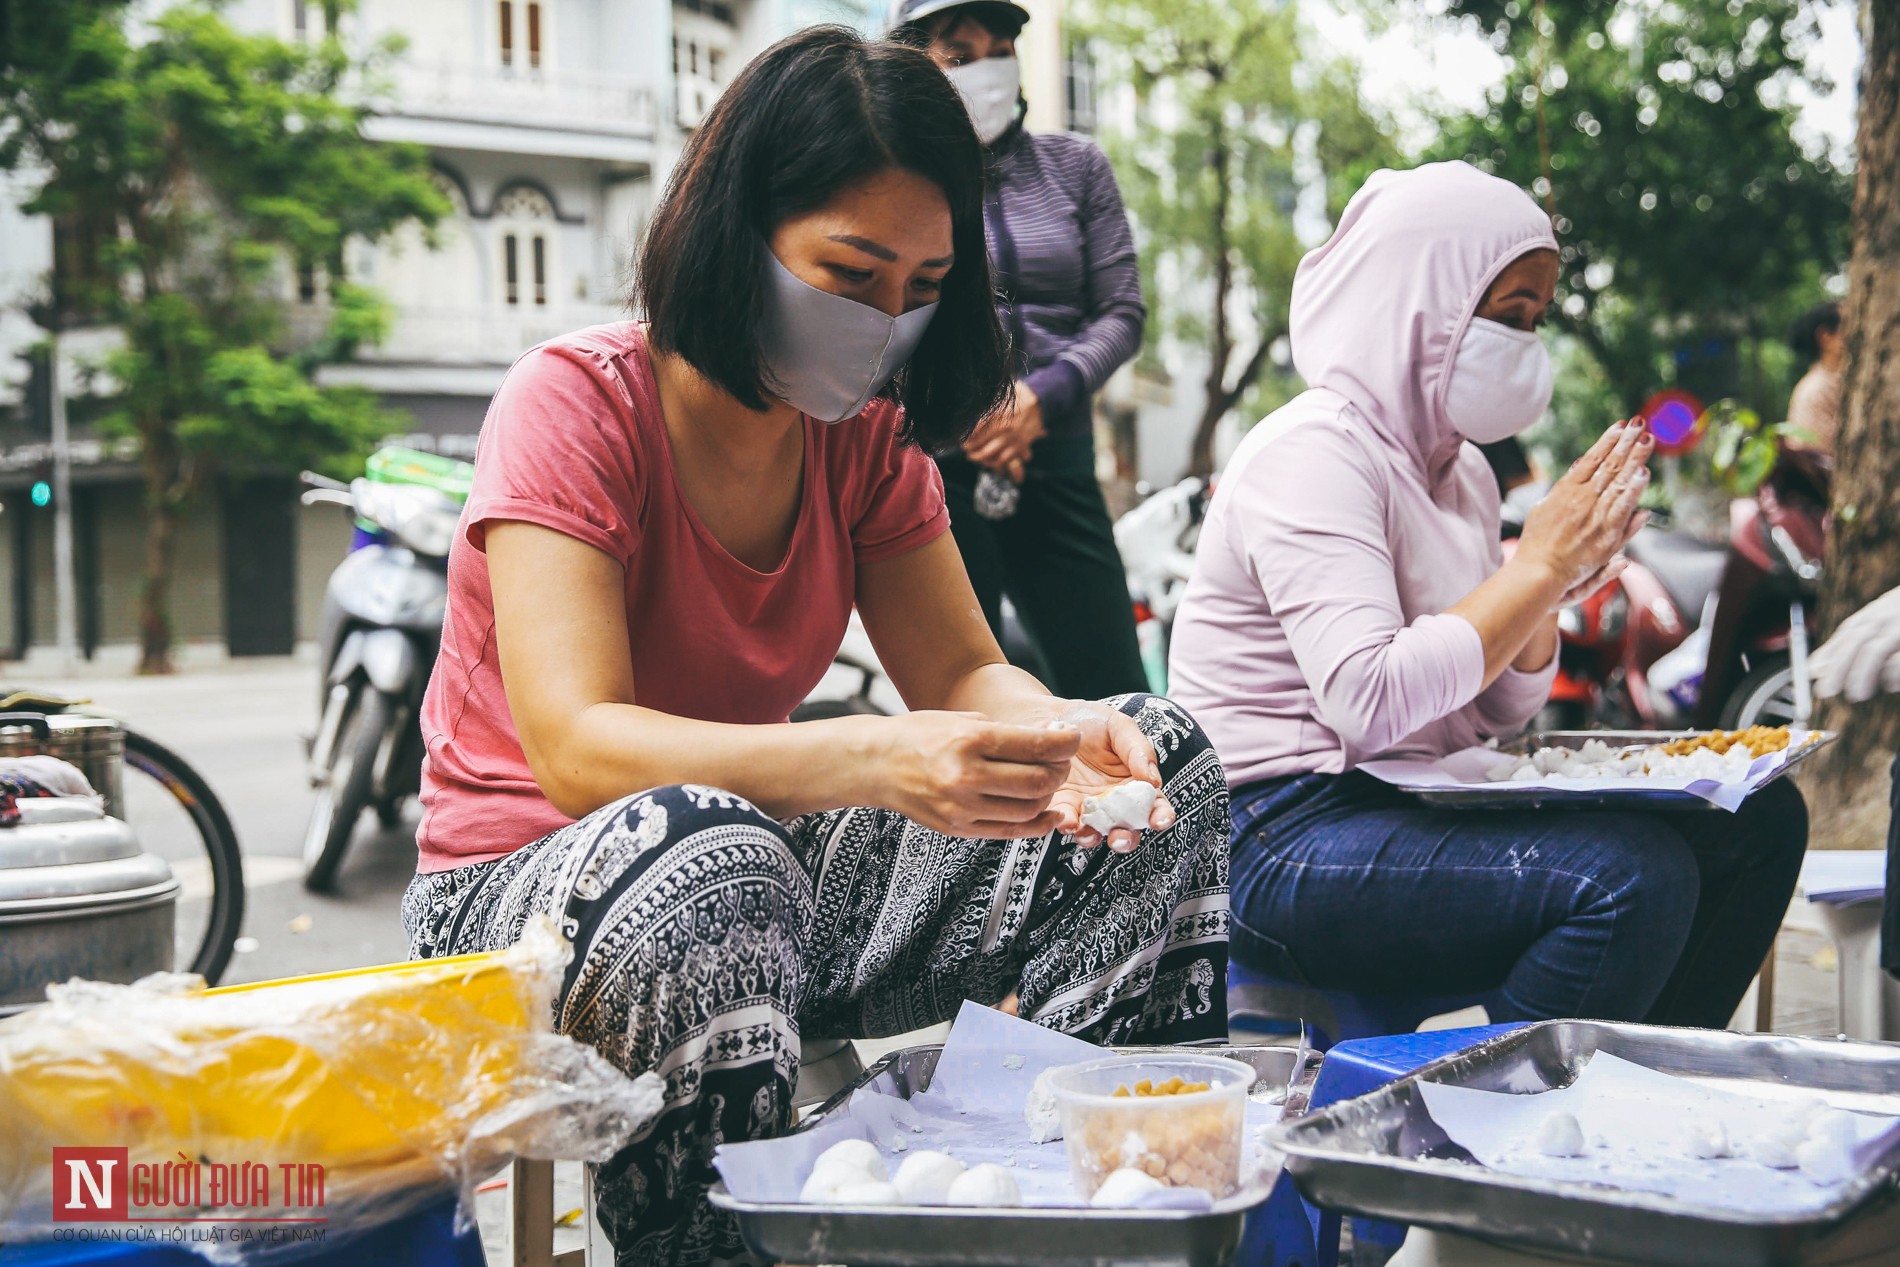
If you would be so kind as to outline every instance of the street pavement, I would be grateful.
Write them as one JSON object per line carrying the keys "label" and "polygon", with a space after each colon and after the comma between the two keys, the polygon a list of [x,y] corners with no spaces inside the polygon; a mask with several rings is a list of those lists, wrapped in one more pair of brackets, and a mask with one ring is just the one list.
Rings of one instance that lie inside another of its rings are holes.
{"label": "street pavement", "polygon": [[[365,814],[333,895],[309,895],[301,885],[298,855],[311,796],[303,770],[303,736],[314,728],[318,703],[315,658],[307,652],[299,656],[246,662],[182,655],[187,671],[165,678],[138,678],[122,651],[73,675],[58,675],[42,656],[8,667],[7,682],[85,696],[181,754],[208,780],[230,813],[244,851],[248,901],[243,952],[235,957],[225,982],[252,981],[405,959],[399,899],[414,869],[415,806],[409,805],[402,827],[383,831]],[[1834,953],[1802,900],[1796,899],[1778,949],[1774,1029],[1784,1033],[1833,1034],[1838,1023]],[[507,1192],[498,1186],[477,1199],[488,1260],[497,1267],[507,1263]],[[580,1167],[564,1164],[557,1169],[556,1214],[572,1217],[580,1204]],[[571,1224],[557,1232],[557,1249],[579,1246],[581,1231]]]}
{"label": "street pavement", "polygon": [[406,959],[399,900],[415,868],[415,805],[408,806],[402,827],[384,832],[371,814],[364,815],[333,895],[310,895],[300,883],[299,851],[312,796],[304,774],[303,737],[314,728],[318,705],[317,672],[313,657],[225,662],[160,678],[129,676],[117,658],[71,678],[33,673],[38,664],[8,666],[7,681],[84,697],[182,755],[208,781],[232,818],[245,859],[247,906],[241,949],[222,981],[231,984]]}

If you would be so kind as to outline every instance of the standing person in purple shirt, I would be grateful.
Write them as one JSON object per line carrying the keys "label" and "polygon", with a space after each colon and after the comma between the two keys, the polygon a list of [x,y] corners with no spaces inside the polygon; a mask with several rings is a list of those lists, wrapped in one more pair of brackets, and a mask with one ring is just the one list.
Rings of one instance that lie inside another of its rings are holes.
{"label": "standing person in purple shirt", "polygon": [[1001,316],[1014,348],[1014,401],[984,422],[959,453],[940,458],[954,536],[990,626],[1000,634],[1002,597],[1007,594],[1045,657],[1052,689],[1092,699],[1147,689],[1125,577],[1094,466],[1091,399],[1111,374],[1138,351],[1146,315],[1131,230],[1109,162],[1098,146],[1083,136],[1026,132],[1015,41],[1030,13],[1007,0],[898,0],[893,13],[894,37],[927,49],[962,94],[990,160],[985,222]]}

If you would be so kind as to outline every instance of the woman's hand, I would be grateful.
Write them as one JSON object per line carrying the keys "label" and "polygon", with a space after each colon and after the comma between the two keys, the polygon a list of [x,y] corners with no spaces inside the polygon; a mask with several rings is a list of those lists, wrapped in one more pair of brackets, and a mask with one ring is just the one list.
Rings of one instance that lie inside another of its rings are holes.
{"label": "woman's hand", "polygon": [[1563,586],[1563,603],[1575,602],[1613,578],[1613,561],[1649,518],[1638,506],[1649,479],[1647,464],[1654,441],[1640,419],[1617,423],[1556,483],[1549,496],[1529,513],[1514,559],[1546,568]]}
{"label": "woman's hand", "polygon": [[1043,836],[1058,829],[1065,820],[1053,803],[1069,778],[1083,738],[1080,728],[1014,724],[989,720],[978,714],[924,711],[893,718],[865,718],[860,721],[871,744],[865,767],[874,772],[865,802],[889,808],[929,828],[957,837],[1006,838]]}
{"label": "woman's hand", "polygon": [[[1104,704],[1087,701],[1070,702],[1054,726],[1075,732],[1080,744],[1054,801],[1059,829],[1087,848],[1103,843],[1102,833],[1081,824],[1083,799],[1135,779],[1161,788],[1158,760],[1152,743],[1129,716]],[[1157,796],[1149,816],[1149,829],[1164,829],[1175,823],[1176,811],[1164,796]],[[1108,834],[1106,843],[1116,852],[1128,852],[1140,844],[1139,831],[1118,827]]]}
{"label": "woman's hand", "polygon": [[1020,484],[1034,443],[1046,433],[1038,397],[1027,383],[1019,380],[1015,383],[1013,401],[984,420],[964,446],[965,455],[974,463],[1004,474],[1014,482]]}

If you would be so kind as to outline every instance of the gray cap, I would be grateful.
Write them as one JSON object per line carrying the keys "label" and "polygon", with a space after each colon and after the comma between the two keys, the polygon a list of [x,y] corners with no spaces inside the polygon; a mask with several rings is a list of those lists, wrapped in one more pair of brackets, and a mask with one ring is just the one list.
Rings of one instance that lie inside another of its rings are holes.
{"label": "gray cap", "polygon": [[1008,11],[1019,23],[1027,23],[1032,15],[1028,9],[1010,0],[892,0],[889,26],[893,29],[954,8],[988,9]]}

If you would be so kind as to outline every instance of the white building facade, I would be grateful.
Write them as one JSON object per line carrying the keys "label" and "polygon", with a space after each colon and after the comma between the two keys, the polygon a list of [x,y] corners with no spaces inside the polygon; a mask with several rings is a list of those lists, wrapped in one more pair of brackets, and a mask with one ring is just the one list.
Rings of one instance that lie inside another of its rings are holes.
{"label": "white building facade", "polygon": [[[366,385],[413,420],[404,444],[453,456],[470,457],[488,400],[515,357],[542,340],[591,324],[624,319],[632,251],[674,159],[719,92],[747,60],[786,32],[821,21],[875,27],[880,0],[361,0],[338,35],[354,47],[397,34],[407,46],[389,77],[390,96],[369,135],[426,146],[436,181],[455,209],[431,247],[417,228],[349,253],[351,279],[379,289],[397,309],[391,337],[350,365],[327,369],[326,381]],[[221,490],[193,510],[181,536],[175,610],[181,639],[228,645],[234,654],[283,651],[313,633],[325,580],[347,545],[348,523],[331,508],[298,509],[287,477],[272,487]],[[44,289],[54,257],[52,224],[17,211],[31,177],[0,183],[0,654],[52,641],[51,517],[28,494],[47,458],[43,420],[21,353],[44,336],[23,311]],[[81,640],[87,647],[133,640],[142,497],[130,455],[81,439],[74,474]],[[324,37],[325,8],[318,0],[232,0],[223,16],[240,28],[297,41]],[[305,273],[288,299],[321,321],[328,280]],[[75,362],[109,332],[68,336]],[[68,391],[83,394],[84,380],[69,372]],[[261,605],[271,618],[252,628]]]}

